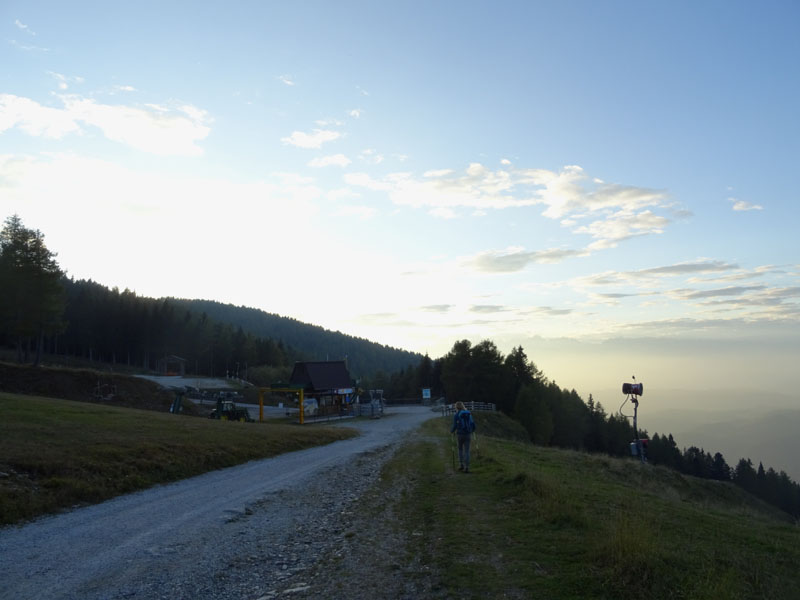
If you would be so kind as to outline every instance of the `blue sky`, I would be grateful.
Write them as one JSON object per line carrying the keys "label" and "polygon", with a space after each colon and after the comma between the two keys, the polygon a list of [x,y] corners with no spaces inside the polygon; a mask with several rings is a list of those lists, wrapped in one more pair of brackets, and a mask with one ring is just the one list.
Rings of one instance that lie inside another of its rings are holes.
{"label": "blue sky", "polygon": [[800,352],[800,217],[794,176],[800,157],[800,36],[800,6],[795,2],[396,2],[136,2],[5,2],[0,7],[0,215],[19,214],[27,226],[41,230],[67,273],[149,296],[199,297],[252,306],[388,344],[441,357],[457,339],[494,340],[504,353],[519,344],[549,377],[586,395],[616,388],[633,373],[651,389],[766,389],[798,395]]}

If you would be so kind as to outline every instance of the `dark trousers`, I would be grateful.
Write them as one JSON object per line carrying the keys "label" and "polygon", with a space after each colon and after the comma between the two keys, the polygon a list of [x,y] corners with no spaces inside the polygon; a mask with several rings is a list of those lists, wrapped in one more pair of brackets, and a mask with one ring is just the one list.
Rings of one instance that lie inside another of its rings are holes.
{"label": "dark trousers", "polygon": [[459,461],[461,466],[468,469],[470,462],[470,450],[471,434],[457,434],[458,442]]}

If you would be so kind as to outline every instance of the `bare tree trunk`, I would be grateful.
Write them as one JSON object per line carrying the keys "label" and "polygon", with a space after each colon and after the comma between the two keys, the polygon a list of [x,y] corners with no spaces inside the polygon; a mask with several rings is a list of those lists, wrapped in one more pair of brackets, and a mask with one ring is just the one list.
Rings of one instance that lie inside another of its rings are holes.
{"label": "bare tree trunk", "polygon": [[40,327],[38,339],[38,345],[37,343],[36,353],[33,365],[37,367],[40,365],[42,356],[42,349],[44,341],[44,332],[43,327]]}

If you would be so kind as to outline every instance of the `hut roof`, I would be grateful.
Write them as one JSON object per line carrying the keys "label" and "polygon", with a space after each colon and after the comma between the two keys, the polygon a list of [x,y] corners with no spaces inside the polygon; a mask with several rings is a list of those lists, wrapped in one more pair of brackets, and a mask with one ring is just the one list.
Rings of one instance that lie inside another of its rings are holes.
{"label": "hut roof", "polygon": [[315,362],[296,362],[290,380],[291,385],[301,384],[307,389],[319,391],[326,390],[351,388],[353,383],[344,361],[319,361]]}

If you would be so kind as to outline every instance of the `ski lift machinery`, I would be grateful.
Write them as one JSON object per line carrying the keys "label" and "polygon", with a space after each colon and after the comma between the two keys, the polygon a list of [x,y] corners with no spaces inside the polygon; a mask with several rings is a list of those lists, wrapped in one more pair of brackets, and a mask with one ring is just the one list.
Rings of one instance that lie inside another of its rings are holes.
{"label": "ski lift machinery", "polygon": [[[639,457],[642,463],[646,463],[646,448],[648,440],[639,438],[638,425],[637,421],[638,415],[639,396],[643,395],[643,383],[637,382],[635,376],[632,376],[633,383],[623,383],[622,388],[622,393],[626,395],[626,399],[620,407],[619,414],[632,419],[633,423],[634,437],[634,441],[630,444],[631,454]],[[622,411],[624,405],[630,401],[634,408],[633,415],[625,415]]]}

